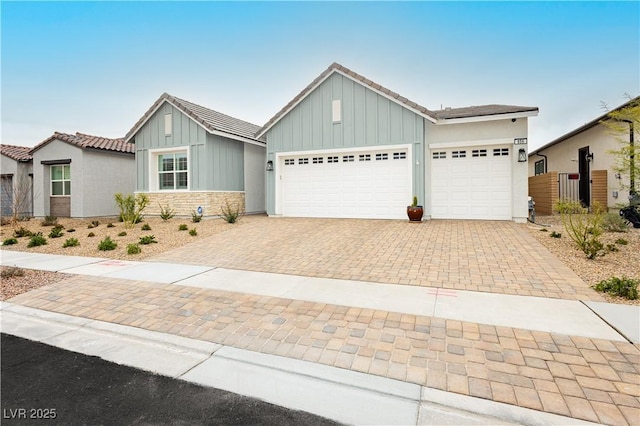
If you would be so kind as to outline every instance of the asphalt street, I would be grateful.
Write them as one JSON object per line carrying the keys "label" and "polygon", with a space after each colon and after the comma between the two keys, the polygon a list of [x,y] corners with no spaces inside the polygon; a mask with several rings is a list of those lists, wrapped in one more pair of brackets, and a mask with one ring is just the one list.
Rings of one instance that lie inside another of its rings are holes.
{"label": "asphalt street", "polygon": [[1,424],[6,425],[38,424],[91,425],[246,425],[334,425],[332,421],[304,412],[291,410],[248,397],[212,388],[208,388],[108,362],[96,357],[87,356],[1,333],[1,398],[2,411]]}

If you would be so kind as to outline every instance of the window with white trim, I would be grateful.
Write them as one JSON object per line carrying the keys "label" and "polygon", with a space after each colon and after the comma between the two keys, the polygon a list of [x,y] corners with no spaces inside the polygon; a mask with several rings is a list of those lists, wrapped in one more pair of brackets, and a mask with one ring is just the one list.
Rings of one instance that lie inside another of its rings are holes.
{"label": "window with white trim", "polygon": [[406,152],[394,152],[393,154],[393,158],[394,160],[401,159],[406,159]]}
{"label": "window with white trim", "polygon": [[52,165],[50,168],[51,196],[69,196],[71,191],[70,165]]}
{"label": "window with white trim", "polygon": [[359,161],[371,161],[371,155],[369,154],[360,154],[359,157]]}
{"label": "window with white trim", "polygon": [[376,156],[376,161],[388,160],[388,153],[377,153]]}
{"label": "window with white trim", "polygon": [[497,148],[493,149],[493,156],[508,156],[509,154],[509,148]]}
{"label": "window with white trim", "polygon": [[435,159],[445,159],[446,157],[446,152],[442,151],[444,152],[433,152],[432,154],[432,158]]}
{"label": "window with white trim", "polygon": [[339,162],[338,159],[340,157],[336,156],[328,156],[327,158],[327,162],[330,163],[337,163]]}
{"label": "window with white trim", "polygon": [[159,154],[157,157],[158,161],[158,190],[184,190],[188,189],[188,163],[186,150],[179,152],[175,152]]}
{"label": "window with white trim", "polygon": [[478,149],[480,150],[475,149],[477,150],[472,150],[472,157],[486,157],[487,155],[487,150],[485,149]]}
{"label": "window with white trim", "polygon": [[287,165],[293,165],[295,164],[295,160],[293,159],[285,159],[285,160],[284,164]]}
{"label": "window with white trim", "polygon": [[466,150],[462,150],[460,151],[452,151],[452,158],[466,158]]}
{"label": "window with white trim", "polygon": [[343,162],[354,162],[354,155],[344,155],[343,158]]}
{"label": "window with white trim", "polygon": [[313,161],[312,159],[313,164],[322,164],[323,162],[323,157],[313,157]]}
{"label": "window with white trim", "polygon": [[309,159],[307,158],[299,158],[298,160],[298,164],[300,165],[307,164],[309,163]]}

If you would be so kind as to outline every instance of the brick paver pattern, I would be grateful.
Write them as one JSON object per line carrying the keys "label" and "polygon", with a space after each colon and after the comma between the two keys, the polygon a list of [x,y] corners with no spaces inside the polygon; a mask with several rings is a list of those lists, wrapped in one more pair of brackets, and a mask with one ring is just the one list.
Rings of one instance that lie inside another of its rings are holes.
{"label": "brick paver pattern", "polygon": [[189,287],[107,278],[76,276],[13,298],[11,302],[46,310],[184,336],[249,350],[288,357],[388,377],[429,387],[591,421],[615,425],[638,424],[640,417],[640,350],[630,343],[593,339],[381,311]]}
{"label": "brick paver pattern", "polygon": [[250,216],[244,218],[230,230],[159,255],[148,260],[206,265],[226,268],[318,277],[434,287],[486,292],[580,300],[604,301],[602,297],[589,287],[572,271],[532,237],[518,224],[511,222],[433,220],[415,224],[407,221],[285,218],[269,218],[262,216]]}

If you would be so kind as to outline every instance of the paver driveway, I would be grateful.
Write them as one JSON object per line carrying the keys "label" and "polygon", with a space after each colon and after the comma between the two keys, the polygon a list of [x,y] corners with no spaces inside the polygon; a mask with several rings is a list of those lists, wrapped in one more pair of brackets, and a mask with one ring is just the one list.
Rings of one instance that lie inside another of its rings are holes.
{"label": "paver driveway", "polygon": [[445,288],[487,292],[586,300],[604,300],[572,271],[526,232],[525,226],[510,222],[433,220],[417,224],[406,221],[286,218],[270,218],[263,216],[249,216],[228,231],[162,254],[149,260],[206,265],[228,268],[297,275]]}

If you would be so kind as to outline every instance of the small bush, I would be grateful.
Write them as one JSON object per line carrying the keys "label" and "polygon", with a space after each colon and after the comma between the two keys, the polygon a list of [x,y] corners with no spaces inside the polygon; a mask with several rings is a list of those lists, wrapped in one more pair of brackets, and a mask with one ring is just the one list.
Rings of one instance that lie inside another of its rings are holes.
{"label": "small bush", "polygon": [[12,237],[11,238],[5,239],[2,244],[3,245],[13,245],[18,243],[18,241],[16,238]]}
{"label": "small bush", "polygon": [[165,221],[169,220],[175,216],[175,210],[171,209],[169,205],[165,206],[160,205],[160,203],[158,203],[160,207],[160,217]]}
{"label": "small bush", "polygon": [[109,228],[115,227],[115,226],[114,224],[110,222],[111,223],[108,223],[106,227]]}
{"label": "small bush", "polygon": [[62,247],[64,248],[71,247],[79,246],[80,244],[77,238],[69,238],[64,242]]}
{"label": "small bush", "polygon": [[562,213],[561,217],[564,228],[566,232],[579,249],[586,255],[588,259],[593,259],[600,255],[604,255],[604,245],[599,239],[603,232],[602,223],[602,211],[594,205],[594,214],[589,214],[586,209],[582,209],[579,213]]}
{"label": "small bush", "polygon": [[108,251],[113,250],[117,247],[117,243],[114,241],[108,236],[107,236],[99,243],[98,248],[101,251]]}
{"label": "small bush", "polygon": [[148,245],[148,244],[157,243],[157,242],[154,235],[147,235],[139,238],[139,244]]}
{"label": "small bush", "polygon": [[27,246],[28,248],[35,247],[45,245],[47,244],[47,241],[45,237],[40,232],[35,234],[31,237],[31,238]]}
{"label": "small bush", "polygon": [[615,241],[615,244],[623,245],[627,245],[628,244],[628,240],[621,238],[620,238]]}
{"label": "small bush", "polygon": [[547,232],[549,231],[545,228],[543,228],[539,230],[541,231],[539,232]]}
{"label": "small bush", "polygon": [[189,231],[189,235],[193,236],[197,236],[198,234],[196,229],[194,228],[190,230]]}
{"label": "small bush", "polygon": [[623,297],[630,300],[634,300],[638,299],[638,287],[640,284],[640,279],[635,279],[624,277],[621,278],[617,277],[613,277],[607,280],[600,281],[597,285],[592,286],[596,291],[603,292],[613,295]]}
{"label": "small bush", "polygon": [[6,278],[17,277],[21,277],[25,275],[25,271],[23,269],[16,267],[10,267],[1,270],[3,271],[0,274],[1,278],[6,279]]}
{"label": "small bush", "polygon": [[87,225],[87,229],[92,229],[96,227],[91,223]]}
{"label": "small bush", "polygon": [[41,221],[41,225],[44,226],[54,226],[58,225],[57,218],[58,217],[48,215]]}
{"label": "small bush", "polygon": [[193,223],[197,223],[201,221],[203,216],[202,214],[199,214],[195,211],[191,211],[192,221]]}
{"label": "small bush", "polygon": [[120,211],[119,220],[125,223],[125,228],[133,228],[135,224],[140,223],[143,217],[142,213],[148,205],[150,201],[148,196],[145,194],[140,194],[134,195],[130,194],[125,196],[121,193],[115,193],[115,199]]}
{"label": "small bush", "polygon": [[603,218],[603,227],[605,231],[610,232],[628,232],[628,225],[624,218],[618,214],[612,213],[606,213]]}
{"label": "small bush", "polygon": [[555,231],[552,231],[550,235],[551,238],[561,238],[562,234]]}
{"label": "small bush", "polygon": [[607,244],[606,246],[606,250],[609,252],[618,252],[619,250],[615,244]]}
{"label": "small bush", "polygon": [[14,230],[14,236],[17,238],[26,237],[30,237],[34,234],[32,232],[27,229],[23,227],[18,228],[20,229]]}
{"label": "small bush", "polygon": [[98,220],[93,220],[92,222],[91,220],[91,225],[93,225],[93,227],[98,227],[100,223]]}
{"label": "small bush", "polygon": [[142,225],[141,230],[146,231],[150,231],[151,229],[150,225],[147,223],[146,223]]}
{"label": "small bush", "polygon": [[[221,217],[228,223],[234,224],[242,215],[242,209],[239,203],[232,207],[230,204],[228,199],[225,199],[225,205],[221,206]],[[417,198],[415,196],[414,198],[416,202]]]}
{"label": "small bush", "polygon": [[71,229],[67,229],[67,232],[70,233],[75,232],[75,229],[73,228],[69,228]]}
{"label": "small bush", "polygon": [[86,236],[89,237],[95,237],[95,233],[91,232]]}
{"label": "small bush", "polygon": [[185,224],[180,224],[178,228],[179,231],[186,231],[188,230],[188,226]]}
{"label": "small bush", "polygon": [[127,254],[132,255],[141,253],[142,250],[141,249],[138,244],[132,243],[127,245]]}
{"label": "small bush", "polygon": [[127,232],[125,231],[123,231],[119,233],[118,236],[121,237],[127,236]]}
{"label": "small bush", "polygon": [[61,237],[64,233],[61,231],[65,228],[61,225],[57,225],[50,231],[49,235],[48,233],[49,238],[57,238]]}
{"label": "small bush", "polygon": [[586,210],[579,201],[575,201],[566,199],[558,199],[553,207],[554,212],[562,214],[576,214],[585,212]]}

